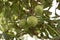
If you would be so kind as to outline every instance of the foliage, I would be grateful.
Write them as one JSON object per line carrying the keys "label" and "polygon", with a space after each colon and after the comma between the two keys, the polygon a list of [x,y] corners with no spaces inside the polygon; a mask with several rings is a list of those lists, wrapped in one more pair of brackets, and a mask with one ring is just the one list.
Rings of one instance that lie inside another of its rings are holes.
{"label": "foliage", "polygon": [[[47,10],[43,10],[43,9],[49,7],[50,9],[52,5],[52,1],[54,0],[0,0],[0,30],[3,31],[3,34],[2,33],[1,36],[2,39],[2,35],[3,35],[5,39],[8,40],[13,40],[13,38],[16,38],[18,40],[20,36],[23,36],[25,34],[30,34],[31,36],[35,36],[34,35],[38,37],[39,38],[50,38],[49,35],[49,34],[53,37],[60,36],[60,31],[59,33],[60,29],[60,20],[50,20],[50,16],[48,15],[52,14]],[[56,28],[54,24],[55,24],[58,23],[58,24]],[[56,8],[60,9],[60,5]],[[57,0],[57,2],[60,2],[60,0]],[[44,33],[47,35],[42,34]],[[56,16],[58,17],[57,14]]]}

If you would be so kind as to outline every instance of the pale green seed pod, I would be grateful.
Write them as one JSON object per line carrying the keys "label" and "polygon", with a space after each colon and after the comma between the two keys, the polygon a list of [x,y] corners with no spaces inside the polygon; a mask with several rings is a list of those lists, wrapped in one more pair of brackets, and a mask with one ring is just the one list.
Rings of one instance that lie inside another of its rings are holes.
{"label": "pale green seed pod", "polygon": [[33,27],[37,25],[38,24],[38,20],[35,16],[31,16],[27,18],[27,23],[29,26],[33,26]]}

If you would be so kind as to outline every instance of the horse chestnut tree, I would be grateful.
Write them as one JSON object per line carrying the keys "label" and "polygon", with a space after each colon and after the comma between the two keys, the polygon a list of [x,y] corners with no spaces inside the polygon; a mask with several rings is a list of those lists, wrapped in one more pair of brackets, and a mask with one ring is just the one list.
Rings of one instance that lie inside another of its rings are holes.
{"label": "horse chestnut tree", "polygon": [[[59,38],[60,36],[60,20],[58,19],[60,16],[59,17],[56,13],[58,12],[55,13],[55,17],[52,18],[55,20],[51,20],[50,15],[51,15],[51,11],[50,13],[49,10],[52,6],[52,4],[53,0],[0,0],[0,31],[2,31],[2,34],[0,34],[0,38],[3,40],[3,38],[6,40],[12,40],[16,39],[17,40],[22,40],[20,39],[21,37],[22,36],[26,34],[29,34],[30,36],[34,36],[34,35],[39,38],[42,39],[40,38],[48,39],[46,38],[50,39],[51,37],[54,38],[58,36]],[[55,0],[56,2],[57,4],[58,2],[58,7],[56,9],[60,10],[60,0]],[[46,8],[48,8],[48,10],[43,10]]]}

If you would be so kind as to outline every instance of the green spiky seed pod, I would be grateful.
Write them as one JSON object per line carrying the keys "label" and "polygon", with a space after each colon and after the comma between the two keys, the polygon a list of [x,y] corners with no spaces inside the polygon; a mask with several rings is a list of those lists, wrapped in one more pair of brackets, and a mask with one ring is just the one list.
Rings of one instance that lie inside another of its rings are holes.
{"label": "green spiky seed pod", "polygon": [[21,19],[19,24],[21,28],[22,27],[25,27],[26,23],[26,20],[25,19]]}
{"label": "green spiky seed pod", "polygon": [[38,18],[35,17],[35,16],[31,16],[27,18],[27,23],[29,26],[33,26],[33,27],[37,25],[38,23]]}
{"label": "green spiky seed pod", "polygon": [[37,5],[34,10],[35,11],[35,15],[42,15],[43,11],[43,5]]}

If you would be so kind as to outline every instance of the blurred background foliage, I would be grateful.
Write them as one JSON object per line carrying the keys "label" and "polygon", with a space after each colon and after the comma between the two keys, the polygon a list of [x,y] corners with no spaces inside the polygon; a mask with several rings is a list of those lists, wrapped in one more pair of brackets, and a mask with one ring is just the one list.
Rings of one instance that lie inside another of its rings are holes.
{"label": "blurred background foliage", "polygon": [[[21,40],[19,37],[23,36],[24,34],[28,34],[33,37],[34,35],[38,37],[38,38],[42,38],[46,39],[49,38],[50,40],[49,34],[53,37],[60,36],[60,20],[50,20],[49,14],[50,16],[51,14],[51,12],[47,11],[51,8],[52,4],[52,1],[54,0],[0,0],[0,30],[4,33],[0,34],[1,35],[0,38],[5,38],[5,40],[14,40],[12,39],[16,38],[16,40]],[[46,8],[49,7],[49,9],[48,10],[44,10],[42,9]],[[58,6],[57,8],[60,9],[60,2]],[[59,2],[60,0],[58,0],[56,1]],[[57,25],[58,26],[55,25],[56,23]],[[45,32],[45,36],[44,34]]]}

